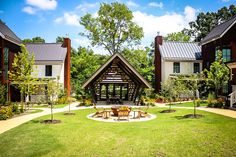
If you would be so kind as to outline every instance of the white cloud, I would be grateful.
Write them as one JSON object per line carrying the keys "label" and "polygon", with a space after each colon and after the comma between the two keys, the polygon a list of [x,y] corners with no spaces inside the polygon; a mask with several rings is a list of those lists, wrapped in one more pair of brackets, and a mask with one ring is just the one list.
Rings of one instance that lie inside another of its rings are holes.
{"label": "white cloud", "polygon": [[135,7],[135,8],[139,7],[139,4],[136,3],[130,0],[126,2],[127,6],[130,7]]}
{"label": "white cloud", "polygon": [[229,2],[231,0],[222,0],[222,2]]}
{"label": "white cloud", "polygon": [[74,13],[70,12],[65,12],[63,16],[61,17],[56,18],[54,21],[56,23],[63,23],[69,25],[76,26],[80,26],[79,20],[79,16]]}
{"label": "white cloud", "polygon": [[22,11],[27,13],[30,14],[35,14],[36,13],[36,9],[29,6],[27,6],[23,8]]}
{"label": "white cloud", "polygon": [[161,2],[159,3],[155,2],[151,2],[147,5],[150,7],[152,7],[163,8],[163,3]]}
{"label": "white cloud", "polygon": [[77,9],[83,12],[87,12],[91,9],[98,8],[99,7],[99,3],[89,3],[85,2],[81,4],[76,7],[76,9]]}
{"label": "white cloud", "polygon": [[195,20],[196,16],[196,9],[195,9],[190,6],[186,6],[184,11],[185,17],[185,18],[187,21],[191,21]]}
{"label": "white cloud", "polygon": [[90,41],[86,38],[84,37],[79,37],[81,38],[77,38],[73,39],[74,42],[76,46],[88,47],[92,49],[94,52],[94,53],[98,54],[102,54],[105,55],[110,53],[102,47],[101,46],[97,46],[91,47]]}
{"label": "white cloud", "polygon": [[154,39],[154,38],[157,34],[157,32],[161,32],[159,33],[164,36],[168,34],[169,33],[181,31],[184,28],[189,28],[188,23],[196,18],[196,9],[193,8],[189,6],[186,6],[183,13],[168,13],[164,15],[160,16],[156,16],[151,14],[144,13],[139,11],[133,12],[134,18],[134,22],[135,22],[140,26],[143,28],[144,34],[144,38],[142,43],[147,45],[148,47],[150,44]]}
{"label": "white cloud", "polygon": [[57,1],[55,0],[26,0],[26,4],[30,5],[31,6],[35,7],[42,10],[55,10],[57,6]]}

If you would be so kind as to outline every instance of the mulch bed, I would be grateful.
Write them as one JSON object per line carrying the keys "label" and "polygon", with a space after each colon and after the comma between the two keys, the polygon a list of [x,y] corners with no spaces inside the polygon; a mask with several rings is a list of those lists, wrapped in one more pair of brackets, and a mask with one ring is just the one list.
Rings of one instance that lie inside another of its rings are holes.
{"label": "mulch bed", "polygon": [[159,113],[172,113],[177,111],[172,109],[170,110],[164,110]]}
{"label": "mulch bed", "polygon": [[42,121],[41,122],[41,123],[48,124],[56,124],[61,123],[61,120],[44,120]]}
{"label": "mulch bed", "polygon": [[184,115],[183,118],[198,118],[205,117],[203,115],[199,114],[195,114],[195,117],[194,114],[186,114],[188,115]]}
{"label": "mulch bed", "polygon": [[64,115],[75,115],[75,113],[71,112],[68,112],[64,113]]}

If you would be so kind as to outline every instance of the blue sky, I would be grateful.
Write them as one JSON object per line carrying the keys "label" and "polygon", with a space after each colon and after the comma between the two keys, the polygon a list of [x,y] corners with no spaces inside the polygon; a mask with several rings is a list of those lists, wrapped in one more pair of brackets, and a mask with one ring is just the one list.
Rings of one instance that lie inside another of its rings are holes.
{"label": "blue sky", "polygon": [[[75,49],[79,46],[90,46],[89,41],[85,38],[83,38],[77,34],[84,31],[83,27],[78,23],[81,16],[88,12],[95,16],[101,2],[109,3],[113,1],[109,0],[105,1],[99,1],[89,0],[85,1],[75,0],[0,0],[0,19],[4,21],[21,39],[30,38],[37,36],[40,36],[46,40],[46,42],[55,42],[56,36],[69,36],[72,41],[72,45]],[[194,20],[199,12],[216,11],[224,6],[228,6],[232,4],[236,4],[236,0],[157,0],[159,1],[151,0],[147,1],[141,0],[130,0],[126,1],[122,0],[116,0],[126,4],[133,12],[135,22],[143,27],[145,36],[142,40],[142,46],[149,46],[158,32],[162,35],[166,35],[168,33],[179,31],[188,26],[188,22]],[[94,47],[95,53],[106,53],[101,47]]]}

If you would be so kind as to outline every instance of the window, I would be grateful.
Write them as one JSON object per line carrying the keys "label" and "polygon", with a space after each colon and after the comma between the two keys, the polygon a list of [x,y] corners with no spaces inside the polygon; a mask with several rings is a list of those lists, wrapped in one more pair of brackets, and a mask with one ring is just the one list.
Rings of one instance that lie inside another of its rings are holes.
{"label": "window", "polygon": [[178,62],[174,62],[173,65],[173,73],[180,73],[180,63]]}
{"label": "window", "polygon": [[227,62],[231,60],[231,50],[229,49],[223,48],[222,51],[223,62]]}
{"label": "window", "polygon": [[52,65],[46,65],[45,68],[45,76],[52,76]]}
{"label": "window", "polygon": [[4,79],[7,80],[8,78],[8,71],[9,57],[9,49],[8,48],[4,48]]}
{"label": "window", "polygon": [[194,73],[200,73],[200,64],[198,63],[194,63]]}
{"label": "window", "polygon": [[[222,54],[223,62],[226,62],[231,61],[231,49],[227,48],[223,48],[222,50]],[[218,47],[216,47],[215,52],[215,60],[217,60],[217,54],[218,56],[217,51],[221,49]]]}

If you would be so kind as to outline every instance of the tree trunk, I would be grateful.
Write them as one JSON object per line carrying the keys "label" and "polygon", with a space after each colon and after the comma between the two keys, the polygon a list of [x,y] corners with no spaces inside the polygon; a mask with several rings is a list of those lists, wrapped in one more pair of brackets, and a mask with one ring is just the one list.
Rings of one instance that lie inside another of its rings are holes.
{"label": "tree trunk", "polygon": [[194,118],[196,118],[196,99],[194,95]]}
{"label": "tree trunk", "polygon": [[53,103],[51,103],[51,122],[53,122]]}
{"label": "tree trunk", "polygon": [[70,112],[70,102],[69,104],[69,114]]}

